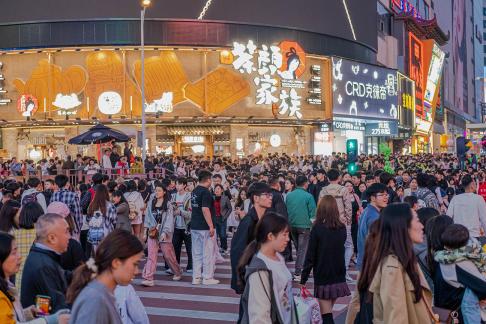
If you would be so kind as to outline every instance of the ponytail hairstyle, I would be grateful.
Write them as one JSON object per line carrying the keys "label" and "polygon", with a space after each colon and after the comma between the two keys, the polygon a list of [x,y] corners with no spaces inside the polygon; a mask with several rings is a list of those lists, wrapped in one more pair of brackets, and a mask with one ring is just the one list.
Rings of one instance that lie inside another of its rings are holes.
{"label": "ponytail hairstyle", "polygon": [[12,251],[12,243],[15,239],[15,237],[8,233],[0,231],[0,291],[13,303],[15,299],[9,292],[9,287],[8,282],[6,277],[5,279],[5,274],[3,271],[3,264],[10,255]]}
{"label": "ponytail hairstyle", "polygon": [[111,269],[112,262],[116,259],[123,261],[143,251],[143,246],[139,239],[126,230],[116,229],[102,240],[96,251],[95,258],[91,258],[85,263],[80,266],[74,271],[72,281],[67,291],[66,298],[69,304],[73,304],[79,294],[88,283],[98,275]]}
{"label": "ponytail hairstyle", "polygon": [[251,260],[261,247],[261,245],[267,242],[270,233],[275,236],[284,231],[289,229],[288,219],[274,212],[266,212],[256,225],[255,233],[255,237],[246,248],[240,258],[237,269],[238,279],[237,277],[238,285],[243,287],[245,284],[245,277],[246,267],[251,261]]}

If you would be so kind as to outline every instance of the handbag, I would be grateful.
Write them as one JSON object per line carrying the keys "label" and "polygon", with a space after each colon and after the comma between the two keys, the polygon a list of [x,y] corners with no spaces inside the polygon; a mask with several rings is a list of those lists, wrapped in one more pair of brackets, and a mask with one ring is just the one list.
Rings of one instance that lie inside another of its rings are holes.
{"label": "handbag", "polygon": [[[167,218],[166,214],[164,218],[164,216],[163,214],[161,223],[157,223],[155,227],[151,229],[149,229],[148,233],[148,237],[154,239],[158,239],[160,232],[164,225]],[[163,212],[166,213],[166,211]]]}
{"label": "handbag", "polygon": [[423,299],[430,317],[432,321],[432,323],[436,324],[440,324],[440,318],[438,314],[434,312],[426,297],[422,291],[422,299]]}
{"label": "handbag", "polygon": [[298,322],[300,324],[322,324],[322,318],[319,303],[312,295],[306,287],[302,287],[299,294],[294,297],[294,302],[296,307]]}

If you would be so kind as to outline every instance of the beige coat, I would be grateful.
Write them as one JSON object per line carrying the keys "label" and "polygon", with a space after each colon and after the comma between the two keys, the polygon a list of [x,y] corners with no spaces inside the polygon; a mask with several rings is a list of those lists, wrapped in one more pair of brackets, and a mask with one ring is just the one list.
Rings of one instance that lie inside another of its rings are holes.
{"label": "beige coat", "polygon": [[426,297],[428,305],[432,305],[432,295],[430,289],[420,268],[417,265],[417,271],[420,277],[424,298],[421,299],[419,303],[414,303],[414,287],[409,277],[396,256],[390,255],[384,259],[381,266],[376,273],[370,285],[369,291],[373,293],[373,300],[374,324],[390,323],[397,324],[421,324],[432,323],[432,320],[424,300]]}

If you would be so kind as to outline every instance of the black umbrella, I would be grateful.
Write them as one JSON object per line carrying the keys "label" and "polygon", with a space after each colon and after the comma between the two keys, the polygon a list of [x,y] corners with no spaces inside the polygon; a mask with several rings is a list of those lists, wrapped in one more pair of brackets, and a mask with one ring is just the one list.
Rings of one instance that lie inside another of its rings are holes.
{"label": "black umbrella", "polygon": [[125,134],[101,124],[96,124],[98,125],[92,127],[86,132],[70,139],[68,142],[69,144],[82,145],[96,144],[105,143],[113,141],[120,142],[129,142],[129,137]]}

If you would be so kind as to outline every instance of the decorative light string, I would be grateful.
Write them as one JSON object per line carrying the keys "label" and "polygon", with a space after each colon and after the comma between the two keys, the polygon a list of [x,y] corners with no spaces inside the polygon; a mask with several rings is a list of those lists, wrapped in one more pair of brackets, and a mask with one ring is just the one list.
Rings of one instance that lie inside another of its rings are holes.
{"label": "decorative light string", "polygon": [[200,14],[198,18],[196,19],[201,20],[202,20],[206,14],[207,10],[208,10],[212,3],[212,0],[207,0],[207,1]]}

